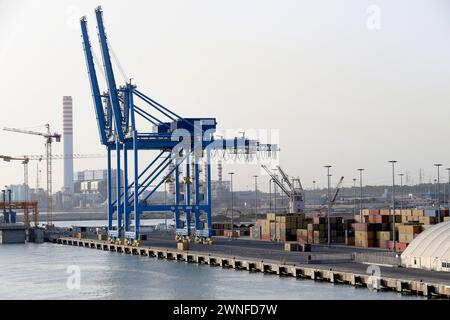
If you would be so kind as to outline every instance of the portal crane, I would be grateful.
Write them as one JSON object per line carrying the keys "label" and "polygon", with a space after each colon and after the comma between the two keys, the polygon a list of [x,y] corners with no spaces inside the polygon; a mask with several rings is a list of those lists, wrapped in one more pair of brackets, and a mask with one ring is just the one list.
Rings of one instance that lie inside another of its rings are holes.
{"label": "portal crane", "polygon": [[[0,159],[2,159],[6,162],[17,161],[21,161],[24,166],[24,178],[25,194],[26,192],[24,201],[29,201],[28,192],[29,188],[28,179],[28,165],[30,161],[41,161],[46,157],[43,155],[27,155],[19,157],[12,156],[0,155]],[[51,160],[58,160],[70,158],[77,159],[105,158],[107,156],[104,154],[61,154],[53,155],[52,153]],[[36,188],[40,187],[39,186],[39,178],[37,178]],[[39,169],[36,170],[39,171]]]}
{"label": "portal crane", "polygon": [[[330,200],[330,206],[332,206],[334,205],[336,201],[342,185],[344,178],[342,175],[336,186],[335,191],[333,196]],[[319,206],[323,206],[316,209],[314,210],[320,212],[326,206],[328,199],[325,199],[322,204],[319,204]]]}
{"label": "portal crane", "polygon": [[337,185],[336,188],[333,198],[331,200],[331,204],[332,206],[335,202],[337,198],[339,192],[341,188],[344,178],[345,177],[341,176],[340,180],[339,180]]}
{"label": "portal crane", "polygon": [[[140,239],[140,219],[143,212],[159,212],[170,211],[174,213],[177,240],[189,240],[193,233],[197,242],[211,243],[212,227],[211,152],[217,150],[226,150],[233,154],[240,152],[247,155],[262,151],[273,155],[279,148],[272,144],[263,144],[243,137],[225,140],[215,140],[214,135],[217,123],[215,118],[184,118],[143,93],[130,81],[117,86],[113,70],[107,37],[103,21],[103,11],[101,7],[96,7],[95,12],[100,47],[107,87],[107,91],[101,91],[98,81],[88,32],[86,16],[80,19],[81,30],[86,63],[93,102],[101,143],[107,149],[108,187],[108,227],[109,241],[130,243],[137,246]],[[174,181],[175,192],[170,204],[158,205],[152,203],[152,196],[167,180]],[[152,153],[152,159],[142,172],[139,168],[139,156],[143,152]],[[116,178],[112,181],[112,151],[115,157]],[[129,151],[132,151],[133,166],[129,169]],[[113,213],[117,213],[117,219],[113,226]],[[113,183],[116,194],[113,201]],[[206,171],[201,175],[202,167]],[[129,182],[130,172],[133,178]],[[134,213],[134,221],[130,220]]]}
{"label": "portal crane", "polygon": [[289,199],[289,213],[296,213],[303,212],[305,208],[304,196],[304,192],[299,178],[295,178],[291,180],[286,173],[282,170],[280,166],[276,166],[278,170],[281,175],[282,179],[280,180],[277,175],[270,171],[265,164],[260,166],[266,171],[275,183],[276,183]]}
{"label": "portal crane", "polygon": [[47,175],[47,225],[48,227],[52,226],[53,222],[52,217],[52,159],[52,141],[61,142],[61,135],[57,133],[51,133],[49,124],[45,125],[47,132],[38,132],[20,129],[12,128],[3,128],[3,130],[8,131],[27,134],[41,136],[45,138],[46,159]]}

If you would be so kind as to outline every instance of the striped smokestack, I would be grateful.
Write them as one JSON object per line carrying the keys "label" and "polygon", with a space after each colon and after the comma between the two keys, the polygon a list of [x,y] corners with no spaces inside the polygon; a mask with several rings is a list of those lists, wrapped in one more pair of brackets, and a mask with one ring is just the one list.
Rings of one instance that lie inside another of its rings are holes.
{"label": "striped smokestack", "polygon": [[63,96],[63,135],[64,153],[65,157],[64,162],[64,191],[68,192],[73,193],[73,120],[72,97],[70,96]]}

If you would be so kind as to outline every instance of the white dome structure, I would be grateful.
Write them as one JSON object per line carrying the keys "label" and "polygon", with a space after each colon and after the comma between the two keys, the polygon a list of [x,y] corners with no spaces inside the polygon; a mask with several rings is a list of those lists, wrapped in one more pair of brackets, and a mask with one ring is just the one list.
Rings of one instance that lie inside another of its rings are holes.
{"label": "white dome structure", "polygon": [[417,268],[429,270],[442,271],[450,272],[450,221],[446,221],[435,225],[419,234],[408,246],[401,256],[402,265],[411,268]]}

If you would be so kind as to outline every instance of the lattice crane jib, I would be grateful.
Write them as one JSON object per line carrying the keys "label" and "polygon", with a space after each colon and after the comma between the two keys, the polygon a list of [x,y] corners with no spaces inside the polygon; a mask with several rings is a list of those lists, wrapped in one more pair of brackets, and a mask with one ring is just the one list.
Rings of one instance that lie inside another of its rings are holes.
{"label": "lattice crane jib", "polygon": [[[52,144],[54,141],[59,142],[61,141],[61,135],[55,132],[53,134],[50,129],[50,125],[46,123],[45,128],[48,130],[45,132],[39,132],[27,130],[12,128],[4,128],[5,131],[8,131],[20,133],[40,136],[44,137],[45,141],[46,157],[46,167],[47,189],[47,214],[46,212],[47,220],[47,226],[53,226],[53,214],[52,191]],[[26,167],[26,173],[28,175]]]}
{"label": "lattice crane jib", "polygon": [[276,167],[282,178],[281,179],[276,175],[266,166],[262,165],[261,167],[266,171],[273,181],[283,192],[288,197],[289,201],[289,212],[294,213],[303,212],[305,208],[304,191],[299,178],[290,179],[283,169],[279,166]]}

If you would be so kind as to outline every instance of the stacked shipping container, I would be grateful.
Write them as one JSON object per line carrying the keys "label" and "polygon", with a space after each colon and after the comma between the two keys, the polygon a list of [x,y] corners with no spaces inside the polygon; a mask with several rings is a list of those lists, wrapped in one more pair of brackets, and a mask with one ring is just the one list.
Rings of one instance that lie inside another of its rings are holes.
{"label": "stacked shipping container", "polygon": [[430,210],[418,209],[396,209],[393,217],[391,209],[364,209],[362,220],[360,215],[355,215],[355,220],[358,222],[353,225],[355,232],[355,245],[361,247],[377,247],[385,249],[393,249],[393,222],[395,218],[396,227],[395,231],[396,235],[396,245],[398,251],[403,251],[410,242],[421,232],[429,226],[445,220],[449,215],[448,209],[434,209]]}
{"label": "stacked shipping container", "polygon": [[266,219],[258,219],[255,226],[251,230],[250,235],[252,239],[258,239],[276,241],[296,241],[297,237],[297,229],[302,228],[305,222],[305,215],[301,213],[297,214],[277,213],[279,214],[271,213],[266,214]]}

